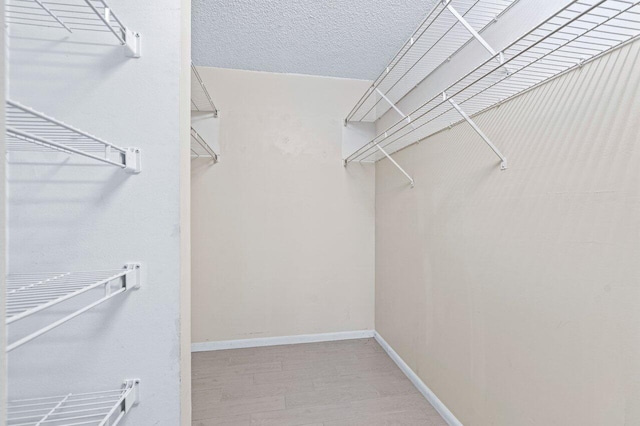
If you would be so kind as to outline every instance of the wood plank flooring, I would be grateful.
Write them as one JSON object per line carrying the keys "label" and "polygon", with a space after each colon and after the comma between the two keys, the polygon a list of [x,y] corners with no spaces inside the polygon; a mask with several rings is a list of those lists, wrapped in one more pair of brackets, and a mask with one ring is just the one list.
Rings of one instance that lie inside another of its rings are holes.
{"label": "wood plank flooring", "polygon": [[373,338],[353,340],[193,353],[192,361],[193,426],[234,425],[297,426],[353,426],[402,425],[447,426],[444,421],[393,362]]}

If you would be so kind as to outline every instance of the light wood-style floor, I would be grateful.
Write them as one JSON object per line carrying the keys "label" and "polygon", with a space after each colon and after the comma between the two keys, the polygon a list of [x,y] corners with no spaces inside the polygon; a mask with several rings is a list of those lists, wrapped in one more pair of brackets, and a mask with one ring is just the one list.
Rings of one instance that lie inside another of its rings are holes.
{"label": "light wood-style floor", "polygon": [[446,426],[445,422],[373,339],[354,340],[194,353],[192,358],[193,378],[193,426],[230,425],[316,426],[401,425]]}

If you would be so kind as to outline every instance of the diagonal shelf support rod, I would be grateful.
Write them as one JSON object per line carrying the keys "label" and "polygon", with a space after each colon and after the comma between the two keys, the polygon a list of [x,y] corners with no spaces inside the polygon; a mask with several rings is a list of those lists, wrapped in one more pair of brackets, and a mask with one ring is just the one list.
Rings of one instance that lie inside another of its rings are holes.
{"label": "diagonal shelf support rod", "polygon": [[191,129],[191,137],[193,141],[194,141],[204,150],[206,154],[201,154],[192,148],[190,149],[196,158],[203,156],[212,158],[215,165],[219,160],[219,156],[209,145],[198,133],[192,126]]}
{"label": "diagonal shelf support rod", "polygon": [[400,170],[409,181],[410,182],[410,186],[412,189],[415,185],[414,179],[389,155],[380,145],[376,143],[375,146],[391,161],[394,166]]}
{"label": "diagonal shelf support rod", "polygon": [[[382,152],[392,163],[395,167],[399,169],[410,182],[410,186],[412,189],[415,185],[413,178],[389,155],[379,144],[375,143],[376,148]],[[411,122],[411,118],[403,113],[383,92],[376,88],[377,93],[404,119],[405,119],[410,126],[415,129],[415,128]],[[345,119],[345,125],[348,123]],[[345,159],[345,167],[347,163]]]}
{"label": "diagonal shelf support rod", "polygon": [[377,88],[375,89],[377,92],[401,117],[403,117],[410,125],[411,121],[411,117],[406,115],[382,92],[382,91]]}
{"label": "diagonal shelf support rod", "polygon": [[[466,29],[492,56],[496,56],[500,64],[504,64],[504,56],[502,52],[496,52],[495,50],[471,25],[451,4],[451,0],[443,0],[443,3],[449,11]],[[507,70],[508,74],[509,72],[508,68]]]}
{"label": "diagonal shelf support rod", "polygon": [[443,91],[443,99],[449,102],[453,107],[470,125],[501,160],[501,170],[507,170],[507,160],[506,158],[484,133],[479,127],[453,99],[447,96],[447,94]]}

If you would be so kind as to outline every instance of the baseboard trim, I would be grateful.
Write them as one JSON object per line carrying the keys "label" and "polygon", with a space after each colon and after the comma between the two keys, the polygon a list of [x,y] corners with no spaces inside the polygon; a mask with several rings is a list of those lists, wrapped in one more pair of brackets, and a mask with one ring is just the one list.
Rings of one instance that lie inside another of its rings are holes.
{"label": "baseboard trim", "polygon": [[375,334],[375,330],[363,330],[355,331],[316,334],[260,338],[208,342],[191,343],[191,352],[215,351],[220,350],[283,345],[335,341],[356,339],[369,338],[373,338]]}
{"label": "baseboard trim", "polygon": [[420,392],[450,426],[464,426],[442,402],[392,348],[379,333],[373,330],[362,330],[354,331],[316,334],[259,338],[195,343],[191,344],[191,352],[216,351],[220,350],[271,346],[336,341],[369,338],[374,338]]}
{"label": "baseboard trim", "polygon": [[450,426],[463,426],[462,424],[453,414],[408,365],[404,361],[382,337],[378,332],[374,332],[374,337],[379,344],[398,366],[419,391],[436,410],[447,423]]}

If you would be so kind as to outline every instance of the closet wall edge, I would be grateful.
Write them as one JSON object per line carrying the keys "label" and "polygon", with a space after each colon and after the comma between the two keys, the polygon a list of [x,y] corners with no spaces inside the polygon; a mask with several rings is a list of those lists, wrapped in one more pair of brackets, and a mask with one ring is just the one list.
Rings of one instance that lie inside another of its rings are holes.
{"label": "closet wall edge", "polygon": [[191,108],[191,0],[181,0],[181,55],[180,92],[180,225],[181,232],[180,239],[180,380],[180,421],[183,426],[191,426],[191,270]]}
{"label": "closet wall edge", "polygon": [[[2,225],[0,228],[0,260],[3,266],[3,273],[0,274],[0,292],[3,296],[2,300],[4,301],[5,287],[5,274],[7,266],[6,255],[6,165],[4,159],[6,155],[5,139],[0,137],[0,153],[3,159],[0,163],[0,222]],[[6,345],[6,327],[0,327],[0,413],[6,413],[7,375],[7,357],[5,349]],[[3,100],[6,96],[5,91],[7,77],[5,56],[7,52],[5,36],[6,36],[5,30],[0,32],[1,59],[0,64],[1,75],[0,82],[0,94]],[[5,135],[5,103],[0,101],[0,134]],[[4,302],[0,304],[0,318],[5,318],[5,305]],[[0,8],[0,21],[4,22],[4,8]],[[4,426],[5,422],[4,415],[0,415],[0,426]]]}

